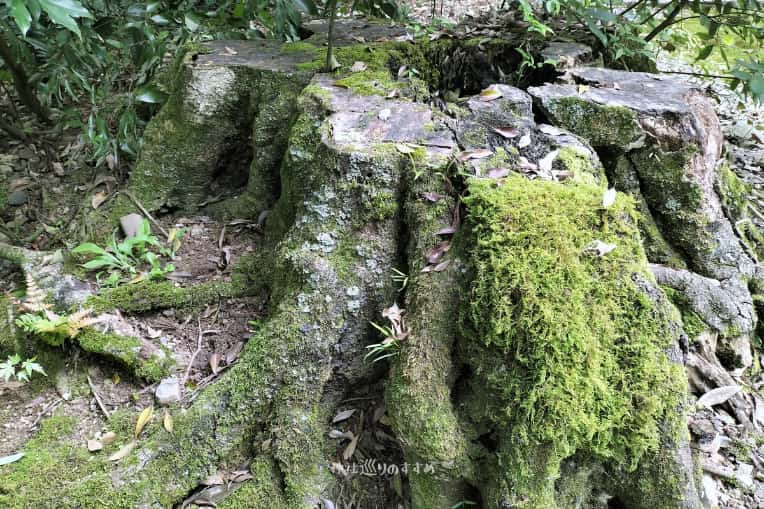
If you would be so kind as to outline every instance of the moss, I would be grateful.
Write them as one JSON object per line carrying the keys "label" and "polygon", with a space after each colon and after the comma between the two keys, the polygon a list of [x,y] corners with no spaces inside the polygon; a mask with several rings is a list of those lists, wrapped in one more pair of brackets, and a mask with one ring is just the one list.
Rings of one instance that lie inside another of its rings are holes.
{"label": "moss", "polygon": [[583,151],[569,146],[567,146],[560,149],[556,159],[560,161],[567,171],[572,172],[574,181],[592,184],[602,184],[607,182],[601,167],[595,167],[590,159],[590,155]]}
{"label": "moss", "polygon": [[131,313],[138,313],[158,309],[197,307],[220,299],[236,297],[244,294],[246,290],[233,283],[225,282],[211,282],[189,287],[179,287],[171,282],[146,281],[131,285],[126,285],[111,289],[103,289],[100,294],[91,297],[86,301],[85,306],[93,308],[95,312],[105,312],[117,309]]}
{"label": "moss", "polygon": [[27,443],[24,450],[26,456],[21,460],[0,469],[0,506],[11,509],[38,507],[74,508],[79,507],[105,508],[127,507],[116,500],[105,496],[112,488],[111,481],[106,473],[109,468],[105,463],[102,455],[91,455],[82,443],[71,444],[70,437],[76,425],[76,418],[59,415],[55,415],[42,422],[41,429],[37,436]]}
{"label": "moss", "polygon": [[[671,364],[663,350],[669,346],[666,316],[635,283],[635,277],[651,280],[637,227],[633,202],[622,194],[608,211],[608,221],[603,221],[600,207],[601,187],[577,183],[563,185],[509,176],[500,188],[493,182],[472,179],[466,203],[475,246],[470,256],[475,278],[471,290],[471,302],[465,312],[465,332],[471,339],[467,347],[475,373],[476,392],[484,397],[475,408],[482,408],[481,414],[471,418],[491,422],[502,437],[499,455],[500,476],[514,499],[529,498],[529,507],[550,507],[561,461],[579,451],[633,470],[647,452],[657,450],[661,433],[658,425],[665,419],[674,419],[685,389],[682,369]],[[584,248],[595,239],[616,244],[616,250],[603,257],[584,255]]]}
{"label": "moss", "polygon": [[735,221],[745,217],[748,204],[748,197],[751,192],[750,186],[743,182],[727,164],[723,164],[721,168],[717,181],[717,188],[724,208],[728,215]]}
{"label": "moss", "polygon": [[143,352],[143,342],[137,338],[110,334],[103,334],[91,328],[85,328],[76,338],[79,345],[86,351],[113,359],[129,369],[138,377],[151,381],[158,381],[167,375],[173,362],[168,352],[162,347],[157,347],[156,351],[152,353]]}
{"label": "moss", "polygon": [[546,107],[550,115],[555,119],[555,124],[567,129],[584,138],[595,146],[608,146],[627,147],[641,140],[643,136],[636,114],[627,108],[621,106],[605,105],[598,104],[575,97],[563,97],[549,102]]}
{"label": "moss", "polygon": [[277,466],[273,460],[266,456],[256,457],[250,468],[253,479],[246,482],[229,497],[217,505],[220,509],[254,509],[259,508],[280,509],[288,509],[290,505],[286,501],[280,484],[281,480]]}

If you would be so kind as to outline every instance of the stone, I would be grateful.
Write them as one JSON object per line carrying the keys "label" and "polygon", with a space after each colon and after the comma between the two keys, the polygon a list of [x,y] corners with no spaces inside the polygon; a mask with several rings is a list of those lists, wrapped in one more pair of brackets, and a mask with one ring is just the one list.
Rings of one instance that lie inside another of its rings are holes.
{"label": "stone", "polygon": [[131,238],[137,235],[143,220],[144,219],[142,215],[135,213],[131,213],[120,218],[120,225],[124,234],[127,238]]}
{"label": "stone", "polygon": [[28,202],[29,196],[26,190],[20,189],[13,192],[8,195],[7,200],[8,205],[15,206],[20,206],[25,204]]}
{"label": "stone", "polygon": [[181,398],[181,389],[179,380],[175,377],[169,377],[162,380],[157,387],[155,393],[155,397],[158,403],[159,404],[165,406],[178,402]]}
{"label": "stone", "polygon": [[551,42],[541,51],[541,55],[544,61],[554,61],[554,67],[559,70],[573,68],[583,65],[592,61],[593,56],[591,47],[583,44],[571,42]]}

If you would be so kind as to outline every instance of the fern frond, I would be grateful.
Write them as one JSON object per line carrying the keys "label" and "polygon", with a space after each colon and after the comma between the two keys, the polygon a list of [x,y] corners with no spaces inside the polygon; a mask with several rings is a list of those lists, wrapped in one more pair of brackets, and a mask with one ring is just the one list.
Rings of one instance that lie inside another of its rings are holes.
{"label": "fern frond", "polygon": [[45,302],[46,298],[46,293],[40,289],[31,274],[27,272],[25,276],[26,278],[26,296],[19,307],[24,311],[32,313],[38,313],[51,308],[50,304]]}
{"label": "fern frond", "polygon": [[99,322],[98,318],[92,316],[93,308],[84,308],[68,316],[67,321],[67,337],[74,338],[84,328],[95,324]]}

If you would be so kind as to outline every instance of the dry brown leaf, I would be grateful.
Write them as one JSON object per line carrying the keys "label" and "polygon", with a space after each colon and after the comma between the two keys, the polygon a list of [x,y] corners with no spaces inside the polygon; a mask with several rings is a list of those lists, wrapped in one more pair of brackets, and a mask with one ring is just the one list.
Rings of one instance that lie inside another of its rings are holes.
{"label": "dry brown leaf", "polygon": [[469,160],[487,158],[494,154],[492,150],[486,149],[480,149],[476,150],[463,151],[456,156],[456,159],[461,162],[465,162]]}
{"label": "dry brown leaf", "polygon": [[230,473],[228,477],[229,482],[240,483],[253,479],[252,475],[249,471],[245,470],[238,470]]}
{"label": "dry brown leaf", "polygon": [[92,452],[96,452],[102,450],[103,448],[103,444],[97,440],[92,439],[87,441],[87,447],[88,451]]}
{"label": "dry brown leaf", "polygon": [[132,441],[110,456],[108,457],[108,461],[116,462],[124,458],[131,453],[136,446],[136,442]]}
{"label": "dry brown leaf", "polygon": [[445,253],[449,251],[451,244],[447,241],[438,244],[432,248],[427,252],[426,257],[428,263],[433,264],[438,263]]}
{"label": "dry brown leaf", "polygon": [[136,424],[135,431],[135,437],[137,438],[151,419],[153,416],[153,407],[149,406],[143,410],[140,414]]}
{"label": "dry brown leaf", "polygon": [[433,267],[432,271],[435,272],[441,272],[445,270],[449,265],[450,264],[450,260],[446,260],[439,263]]}
{"label": "dry brown leaf", "polygon": [[103,191],[99,191],[94,194],[91,199],[91,205],[93,209],[98,209],[109,197],[108,193]]}
{"label": "dry brown leaf", "polygon": [[538,161],[538,167],[541,171],[546,172],[551,172],[552,166],[554,161],[559,153],[559,150],[553,150],[544,157]]}
{"label": "dry brown leaf", "polygon": [[105,445],[110,445],[115,442],[117,437],[116,433],[110,431],[110,432],[105,433],[101,438],[101,442]]}
{"label": "dry brown leaf", "polygon": [[563,131],[556,127],[549,125],[545,124],[541,124],[538,128],[540,132],[553,136],[558,136],[564,133]]}
{"label": "dry brown leaf", "polygon": [[353,456],[357,446],[360,435],[358,435],[353,438],[343,452],[343,458],[346,462]]}
{"label": "dry brown leaf", "polygon": [[494,131],[503,137],[509,139],[517,137],[519,135],[519,131],[517,128],[510,126],[506,126],[504,127],[499,127],[494,129]]}
{"label": "dry brown leaf", "polygon": [[518,148],[522,149],[530,145],[531,143],[531,137],[529,133],[527,133],[521,137],[518,142]]}
{"label": "dry brown leaf", "polygon": [[220,371],[220,362],[222,357],[220,353],[214,352],[209,359],[209,364],[213,374],[218,374]]}

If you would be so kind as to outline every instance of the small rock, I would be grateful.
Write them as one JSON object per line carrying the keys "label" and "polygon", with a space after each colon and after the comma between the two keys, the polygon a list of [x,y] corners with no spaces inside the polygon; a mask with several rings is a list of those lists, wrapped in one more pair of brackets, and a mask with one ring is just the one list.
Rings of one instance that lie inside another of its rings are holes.
{"label": "small rock", "polygon": [[175,377],[169,377],[161,381],[155,392],[155,396],[158,403],[165,406],[180,401],[181,397],[180,381]]}
{"label": "small rock", "polygon": [[702,479],[703,495],[702,499],[704,507],[710,509],[718,507],[719,501],[717,483],[715,479],[708,475],[704,475]]}
{"label": "small rock", "polygon": [[20,206],[28,202],[29,196],[25,190],[21,189],[13,192],[8,195],[7,200],[8,205],[15,206]]}
{"label": "small rock", "polygon": [[120,224],[122,229],[124,233],[127,238],[131,238],[135,236],[138,232],[143,219],[141,215],[136,213],[132,213],[127,215],[120,218]]}

